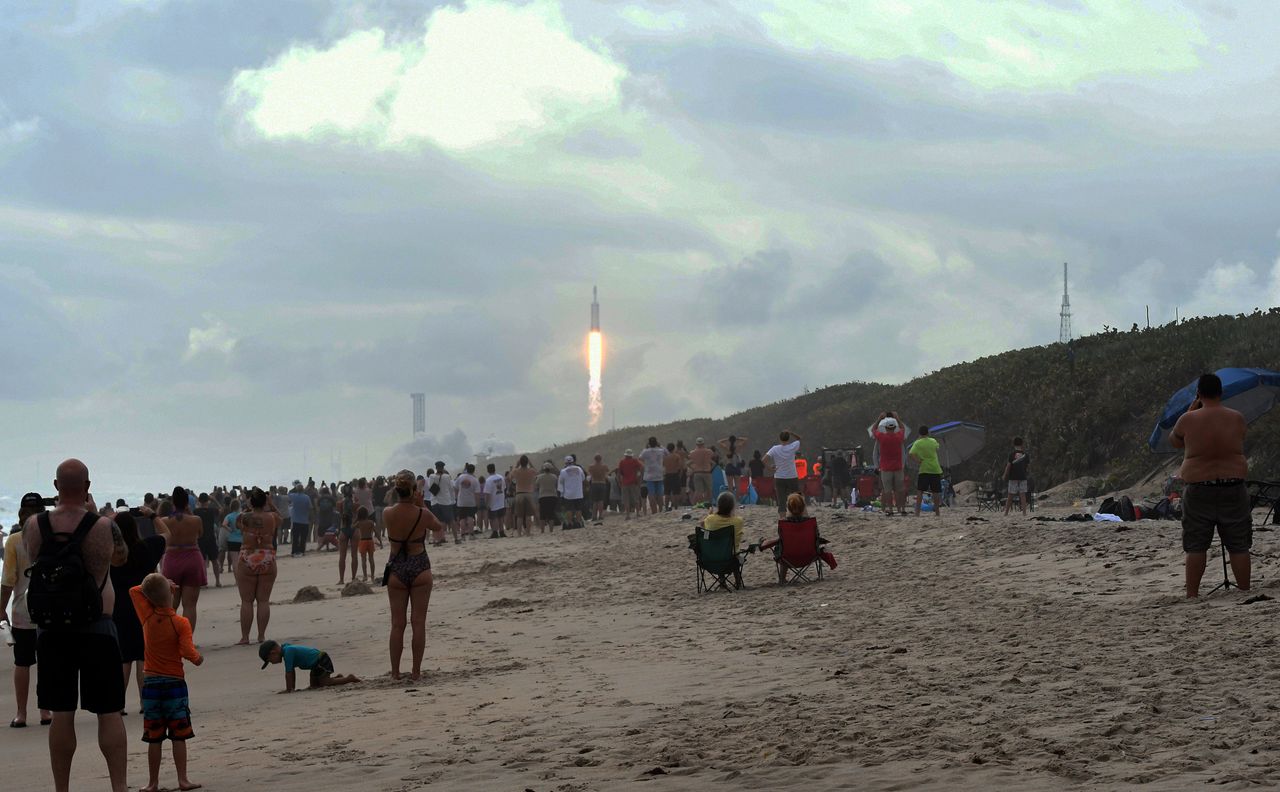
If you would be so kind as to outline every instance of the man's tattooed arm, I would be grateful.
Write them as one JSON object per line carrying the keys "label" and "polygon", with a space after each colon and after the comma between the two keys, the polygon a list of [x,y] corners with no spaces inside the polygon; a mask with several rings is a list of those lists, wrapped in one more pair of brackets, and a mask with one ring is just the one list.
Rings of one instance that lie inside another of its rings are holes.
{"label": "man's tattooed arm", "polygon": [[111,562],[113,566],[117,566],[121,565],[127,561],[129,553],[129,549],[125,542],[120,528],[114,520],[110,522],[112,534],[113,549]]}

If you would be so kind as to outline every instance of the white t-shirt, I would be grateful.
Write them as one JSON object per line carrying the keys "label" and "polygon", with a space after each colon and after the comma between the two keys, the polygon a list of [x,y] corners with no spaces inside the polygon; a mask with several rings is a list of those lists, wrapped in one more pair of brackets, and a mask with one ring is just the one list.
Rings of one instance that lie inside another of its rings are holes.
{"label": "white t-shirt", "polygon": [[464,473],[459,475],[454,484],[456,491],[456,504],[460,507],[475,507],[478,503],[476,497],[482,487],[476,477],[468,473]]}
{"label": "white t-shirt", "polygon": [[789,443],[775,445],[769,449],[766,455],[774,460],[774,477],[781,479],[794,479],[798,478],[795,460],[800,444],[800,440],[795,440]]}
{"label": "white t-shirt", "polygon": [[488,500],[488,506],[491,511],[497,511],[505,508],[505,479],[502,474],[494,473],[486,478],[484,485],[484,491]]}
{"label": "white t-shirt", "polygon": [[668,452],[663,447],[648,447],[641,451],[638,457],[644,466],[643,479],[647,482],[659,482],[664,480],[664,470],[663,461]]}
{"label": "white t-shirt", "polygon": [[586,475],[582,468],[575,464],[571,464],[562,469],[558,478],[558,491],[565,500],[579,500],[583,498],[583,486]]}
{"label": "white t-shirt", "polygon": [[445,506],[454,505],[456,501],[456,496],[452,476],[446,472],[442,474],[434,474],[429,477],[428,482],[428,488],[432,484],[437,484],[439,488],[439,492],[432,496],[432,504]]}

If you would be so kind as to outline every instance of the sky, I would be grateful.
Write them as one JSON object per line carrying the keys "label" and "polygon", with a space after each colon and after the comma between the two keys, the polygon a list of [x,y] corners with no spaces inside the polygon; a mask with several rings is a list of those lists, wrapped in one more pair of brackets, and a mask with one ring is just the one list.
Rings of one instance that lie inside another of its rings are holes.
{"label": "sky", "polygon": [[1199,313],[1246,312],[1280,303],[1280,57],[1273,41],[1280,9],[1268,2],[1121,0],[773,0],[649,2],[570,0],[411,2],[89,0],[4,4],[0,38],[0,493],[47,486],[58,460],[78,455],[114,490],[361,475],[404,457],[411,428],[410,391],[426,392],[428,433],[412,450],[456,457],[481,447],[531,449],[587,435],[585,344],[592,285],[599,285],[606,349],[603,428],[724,414],[847,380],[899,382],[960,361],[1057,339],[1062,262],[1069,262],[1076,334]]}

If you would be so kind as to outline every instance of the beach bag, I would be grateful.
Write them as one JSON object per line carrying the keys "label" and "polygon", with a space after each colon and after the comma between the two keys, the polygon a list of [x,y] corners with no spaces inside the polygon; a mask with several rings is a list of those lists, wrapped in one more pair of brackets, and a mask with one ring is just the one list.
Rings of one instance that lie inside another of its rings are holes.
{"label": "beach bag", "polygon": [[39,628],[47,630],[72,630],[92,624],[103,617],[102,593],[110,573],[106,572],[100,585],[87,570],[82,551],[83,542],[100,517],[93,513],[87,513],[72,534],[54,534],[49,516],[46,511],[38,516],[37,522],[42,538],[40,551],[34,563],[26,572],[29,579],[27,602],[30,618]]}
{"label": "beach bag", "polygon": [[749,485],[743,502],[747,505],[754,505],[758,503],[758,494],[754,486],[755,485]]}
{"label": "beach bag", "polygon": [[1121,496],[1118,506],[1119,510],[1117,513],[1123,521],[1135,521],[1140,519],[1139,515],[1131,499],[1127,496]]}

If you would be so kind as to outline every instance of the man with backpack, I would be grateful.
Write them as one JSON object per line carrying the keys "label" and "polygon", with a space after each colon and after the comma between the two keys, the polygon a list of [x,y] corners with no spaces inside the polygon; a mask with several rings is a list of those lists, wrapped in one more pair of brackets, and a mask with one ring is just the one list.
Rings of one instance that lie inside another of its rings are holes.
{"label": "man with backpack", "polygon": [[31,566],[27,603],[32,621],[38,626],[37,705],[54,713],[48,738],[55,792],[69,792],[71,767],[76,747],[74,719],[77,705],[98,716],[98,744],[106,760],[113,792],[126,792],[127,737],[120,712],[125,708],[121,655],[112,617],[115,595],[108,575],[112,559],[122,560],[128,552],[116,523],[97,515],[88,492],[90,482],[86,465],[71,458],[58,465],[55,482],[59,504],[51,511],[30,517],[22,532]]}

